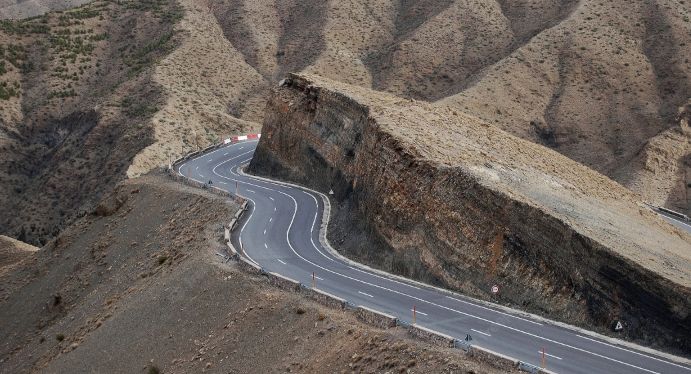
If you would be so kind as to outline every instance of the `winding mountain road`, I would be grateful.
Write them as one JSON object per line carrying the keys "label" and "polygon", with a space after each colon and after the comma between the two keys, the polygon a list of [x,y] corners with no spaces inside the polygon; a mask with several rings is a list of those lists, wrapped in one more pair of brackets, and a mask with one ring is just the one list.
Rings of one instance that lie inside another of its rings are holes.
{"label": "winding mountain road", "polygon": [[350,303],[364,306],[398,317],[401,321],[410,323],[413,317],[412,309],[416,308],[416,324],[462,339],[468,334],[472,337],[471,343],[537,366],[541,365],[542,357],[541,350],[545,350],[546,368],[557,373],[691,373],[691,365],[689,360],[628,344],[622,344],[599,335],[533,316],[378,272],[344,259],[322,245],[319,239],[322,219],[325,210],[324,195],[303,188],[246,175],[241,172],[241,166],[250,162],[258,141],[253,140],[231,144],[186,161],[176,167],[176,172],[199,182],[207,183],[245,198],[251,202],[249,210],[233,233],[231,240],[251,260],[267,271],[278,273],[308,285],[312,283],[314,274],[317,288],[345,299]]}

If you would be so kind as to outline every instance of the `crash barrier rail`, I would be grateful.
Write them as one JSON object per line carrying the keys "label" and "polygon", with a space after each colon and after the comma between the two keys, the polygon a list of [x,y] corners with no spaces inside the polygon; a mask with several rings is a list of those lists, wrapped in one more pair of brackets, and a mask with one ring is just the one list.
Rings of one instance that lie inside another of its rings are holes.
{"label": "crash barrier rail", "polygon": [[662,207],[658,207],[659,210],[666,213],[670,215],[672,215],[685,221],[689,221],[690,219],[687,215],[670,209]]}
{"label": "crash barrier rail", "polygon": [[[270,284],[280,289],[300,293],[321,304],[335,309],[352,310],[358,319],[369,325],[384,329],[399,327],[405,328],[411,337],[439,346],[447,348],[458,349],[465,354],[503,370],[514,369],[531,373],[537,373],[554,374],[550,371],[476,345],[464,340],[460,340],[448,335],[422,326],[401,321],[397,317],[362,306],[356,306],[341,298],[324,291],[303,284],[295,280],[273,272],[267,272],[259,265],[237,251],[232,243],[231,236],[234,229],[236,229],[244,213],[248,208],[248,201],[222,190],[181,175],[175,172],[177,164],[230,143],[227,138],[223,143],[210,146],[200,151],[192,152],[174,161],[168,168],[169,175],[175,180],[242,202],[241,206],[230,221],[224,228],[224,238],[227,244],[229,251],[228,255],[219,254],[226,261],[235,260],[241,269],[251,274],[265,276]],[[260,134],[230,137],[232,142],[259,138]],[[320,232],[320,241],[325,240],[326,232]]]}

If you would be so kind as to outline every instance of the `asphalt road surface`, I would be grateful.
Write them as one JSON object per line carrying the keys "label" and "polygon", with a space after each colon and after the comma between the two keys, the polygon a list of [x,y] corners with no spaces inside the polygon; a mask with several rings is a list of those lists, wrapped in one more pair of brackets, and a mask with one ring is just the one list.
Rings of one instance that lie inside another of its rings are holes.
{"label": "asphalt road surface", "polygon": [[318,238],[325,204],[319,194],[305,189],[243,175],[239,168],[250,161],[257,144],[255,140],[231,144],[182,163],[176,171],[197,181],[207,183],[243,197],[251,201],[250,208],[232,235],[233,244],[245,253],[247,257],[267,271],[278,273],[310,286],[314,272],[317,288],[345,299],[351,304],[365,306],[398,317],[401,321],[411,323],[415,307],[417,324],[463,340],[468,333],[472,338],[471,343],[537,366],[541,365],[543,348],[546,353],[546,368],[557,373],[691,373],[690,361],[631,345],[621,345],[612,340],[579,329],[566,326],[452,293],[380,273],[344,261],[322,246]]}
{"label": "asphalt road surface", "polygon": [[670,223],[691,234],[691,224],[688,222],[681,219],[680,218],[666,212],[660,210],[656,208],[652,209],[659,214],[662,218],[666,220]]}

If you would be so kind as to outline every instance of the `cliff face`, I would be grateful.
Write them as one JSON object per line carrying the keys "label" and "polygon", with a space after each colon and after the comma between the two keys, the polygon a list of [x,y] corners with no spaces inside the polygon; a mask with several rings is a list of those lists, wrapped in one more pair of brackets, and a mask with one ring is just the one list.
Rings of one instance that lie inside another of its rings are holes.
{"label": "cliff face", "polygon": [[[411,101],[307,75],[292,75],[269,97],[261,139],[249,171],[295,181],[326,192],[334,190],[335,210],[329,239],[345,254],[384,269],[431,282],[477,297],[518,307],[564,321],[605,331],[618,319],[626,324],[625,334],[632,339],[659,346],[691,349],[691,282],[690,237],[662,221],[637,202],[639,197],[607,178],[546,148],[513,137],[480,121],[448,109]],[[489,290],[494,283],[500,285],[500,293],[493,296]]]}

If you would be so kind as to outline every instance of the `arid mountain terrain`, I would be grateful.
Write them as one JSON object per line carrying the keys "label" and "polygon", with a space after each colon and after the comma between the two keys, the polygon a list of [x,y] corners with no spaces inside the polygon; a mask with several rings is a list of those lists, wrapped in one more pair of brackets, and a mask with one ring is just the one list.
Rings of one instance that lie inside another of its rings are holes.
{"label": "arid mountain terrain", "polygon": [[[627,338],[677,352],[689,349],[689,235],[656,218],[643,201],[691,214],[691,184],[691,1],[685,0],[169,0],[0,1],[0,236],[0,278],[0,317],[4,339],[0,348],[0,372],[70,372],[86,363],[91,371],[139,371],[156,366],[170,372],[229,371],[304,371],[493,371],[477,362],[458,361],[441,350],[418,346],[397,335],[369,329],[346,316],[267,287],[262,280],[216,264],[221,225],[235,206],[156,176],[157,170],[175,158],[235,134],[261,131],[264,123],[284,138],[263,138],[255,171],[311,184],[318,177],[337,184],[312,187],[337,190],[330,240],[347,255],[381,268],[485,298],[483,291],[498,278],[511,284],[498,302],[604,332],[615,318],[626,317],[636,328]],[[292,73],[325,89],[327,100],[313,102],[307,86],[280,105],[277,83]],[[354,128],[335,136],[325,124],[347,117],[364,128],[382,123],[374,138],[358,137]],[[315,108],[335,115],[313,125],[322,131],[306,140],[298,136]],[[286,112],[292,128],[277,131]],[[314,166],[328,165],[328,172],[312,174]],[[266,320],[284,330],[264,330]],[[432,199],[418,201],[420,190]]]}
{"label": "arid mountain terrain", "polygon": [[[211,143],[228,134],[260,130],[267,90],[288,72],[306,72],[404,97],[438,103],[478,117],[524,139],[545,145],[614,179],[652,203],[688,212],[689,131],[683,124],[690,92],[691,24],[689,2],[674,0],[537,0],[315,1],[177,0],[113,1],[101,0],[74,10],[52,13],[22,21],[4,21],[0,32],[7,68],[3,74],[2,127],[3,197],[0,231],[36,244],[44,243],[82,209],[124,177],[141,175],[190,149]],[[12,17],[19,10],[30,16],[66,3],[32,1],[4,4],[4,17]],[[97,152],[87,160],[76,152],[66,152],[70,139],[97,139],[113,152]],[[53,205],[50,214],[38,208]],[[77,174],[81,180],[75,187],[72,181]],[[54,43],[71,43],[67,48]],[[67,128],[64,123],[82,125]]]}
{"label": "arid mountain terrain", "polygon": [[[224,247],[221,225],[238,206],[218,196],[176,183],[161,175],[124,182],[92,212],[80,219],[38,252],[23,259],[23,268],[7,273],[2,271],[5,261],[0,258],[0,334],[0,373],[46,372],[53,373],[97,372],[232,373],[323,372],[504,373],[486,363],[468,360],[452,350],[430,346],[407,338],[403,330],[383,330],[367,326],[356,320],[353,313],[325,308],[294,293],[279,290],[269,285],[265,277],[248,275],[234,263],[223,264],[215,252]],[[6,241],[0,237],[0,250]]]}
{"label": "arid mountain terrain", "polygon": [[[329,235],[333,243],[351,257],[389,271],[471,295],[606,333],[616,320],[628,321],[627,337],[647,344],[688,352],[689,314],[691,303],[691,235],[663,220],[641,203],[638,196],[595,171],[549,149],[511,135],[483,121],[448,108],[405,99],[311,75],[291,75],[282,86],[274,89],[268,102],[262,137],[248,169],[253,173],[296,182],[324,192],[332,191],[334,214]],[[494,283],[504,286],[500,296],[488,292]]]}

